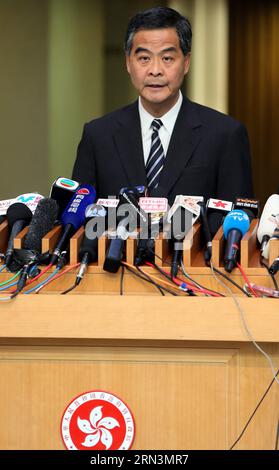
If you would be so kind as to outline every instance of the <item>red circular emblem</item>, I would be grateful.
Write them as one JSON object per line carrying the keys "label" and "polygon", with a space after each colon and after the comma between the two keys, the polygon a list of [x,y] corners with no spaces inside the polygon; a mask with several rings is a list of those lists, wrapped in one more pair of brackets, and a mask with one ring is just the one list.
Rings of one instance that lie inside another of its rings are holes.
{"label": "red circular emblem", "polygon": [[72,400],[65,410],[61,420],[61,433],[63,441],[67,449],[72,450],[128,450],[132,445],[134,437],[135,427],[133,415],[125,403],[120,398],[108,392],[96,390],[79,395]]}
{"label": "red circular emblem", "polygon": [[78,188],[77,194],[86,195],[90,194],[89,190],[86,188],[80,188],[79,190]]}

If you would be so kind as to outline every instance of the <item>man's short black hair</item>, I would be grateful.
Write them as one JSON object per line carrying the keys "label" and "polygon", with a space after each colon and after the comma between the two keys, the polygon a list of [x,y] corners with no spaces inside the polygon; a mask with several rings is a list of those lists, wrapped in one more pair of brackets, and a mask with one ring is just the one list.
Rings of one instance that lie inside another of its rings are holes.
{"label": "man's short black hair", "polygon": [[124,48],[126,54],[130,55],[131,50],[135,33],[140,30],[171,28],[175,28],[179,38],[181,50],[185,56],[191,51],[192,35],[191,25],[188,19],[172,8],[164,7],[158,7],[150,9],[138,13],[129,21],[125,39]]}

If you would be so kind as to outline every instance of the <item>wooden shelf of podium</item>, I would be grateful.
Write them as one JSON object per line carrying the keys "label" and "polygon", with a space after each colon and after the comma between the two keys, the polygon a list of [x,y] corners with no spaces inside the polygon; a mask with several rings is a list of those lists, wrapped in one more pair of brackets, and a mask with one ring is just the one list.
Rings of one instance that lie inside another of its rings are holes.
{"label": "wooden shelf of podium", "polygon": [[[184,242],[183,260],[187,273],[204,286],[227,295],[226,289],[218,283],[210,268],[205,265],[203,250],[201,246],[201,227],[199,223],[193,227],[193,232],[188,234]],[[120,286],[121,270],[115,274],[108,273],[103,270],[103,266],[109,241],[106,237],[101,237],[98,242],[98,260],[89,266],[87,273],[80,285],[72,292],[68,294],[72,296],[82,293],[100,293],[119,294]],[[250,229],[241,241],[241,263],[251,282],[266,286],[273,287],[272,281],[266,270],[260,263],[260,256],[256,236],[258,221],[253,220]],[[143,281],[127,271],[125,271],[123,286],[125,295],[142,294],[149,294],[160,295],[155,287]],[[223,262],[224,242],[222,227],[220,228],[212,241],[212,261],[214,266],[224,272]],[[161,235],[155,242],[156,263],[160,266],[168,269],[171,258],[168,240]],[[62,278],[49,284],[46,288],[42,290],[40,295],[60,292],[71,286],[75,279],[75,270],[65,274]],[[84,229],[80,228],[70,240],[70,257],[69,264],[74,265],[78,263],[78,251],[84,235]],[[42,252],[53,251],[61,233],[61,227],[55,227],[42,241]],[[133,266],[137,241],[133,239],[128,239],[125,244],[124,260]],[[279,256],[279,240],[271,240],[270,245],[268,265],[271,265],[273,260]],[[0,251],[4,252],[8,237],[8,228],[5,221],[0,227]],[[242,287],[244,282],[239,270],[235,269],[229,276]],[[15,248],[21,248],[28,228],[25,228],[14,241]],[[158,275],[157,271],[147,266],[141,268],[148,273]],[[223,282],[239,295],[240,291],[222,278]],[[9,278],[9,273],[0,273],[1,281]],[[37,282],[47,277],[48,273]]]}
{"label": "wooden shelf of podium", "polygon": [[[255,349],[243,326],[240,314],[232,298],[183,297],[161,296],[155,288],[125,272],[124,279],[124,295],[119,295],[120,274],[106,274],[102,269],[108,241],[103,237],[99,242],[99,261],[90,267],[78,290],[66,296],[57,295],[64,289],[69,288],[75,277],[75,273],[68,273],[37,295],[20,295],[11,303],[0,302],[0,402],[0,449],[64,449],[60,434],[60,421],[65,408],[74,397],[90,390],[104,390],[119,396],[130,408],[135,418],[136,432],[132,449],[228,449],[236,439],[272,380],[272,374],[267,360]],[[240,295],[238,301],[253,337],[272,358],[275,368],[279,368],[279,311],[277,299],[247,298]],[[279,415],[279,387],[274,382],[270,390],[235,449],[274,449]],[[201,226],[195,225],[192,247],[187,239],[184,243],[184,263],[189,274],[204,285],[222,291],[209,269],[204,264],[200,242]],[[266,270],[259,265],[259,252],[256,245],[256,221],[242,241],[241,262],[251,281],[271,286]],[[220,230],[213,239],[213,263],[222,270],[223,237]],[[157,263],[166,267],[169,259],[168,244],[162,237],[156,241],[155,251],[164,260]],[[71,240],[70,264],[75,264],[83,233],[80,229]],[[43,239],[43,250],[53,249],[61,230],[57,227]],[[125,260],[133,264],[136,240],[127,240]],[[4,251],[7,241],[7,225],[0,225],[0,251]],[[272,241],[270,258],[278,256],[278,241]],[[16,239],[15,246],[21,247],[26,230]],[[237,271],[230,274],[233,279],[242,284],[242,280]],[[1,282],[11,276],[2,272],[0,276]],[[146,272],[152,272],[152,268],[146,267]]]}

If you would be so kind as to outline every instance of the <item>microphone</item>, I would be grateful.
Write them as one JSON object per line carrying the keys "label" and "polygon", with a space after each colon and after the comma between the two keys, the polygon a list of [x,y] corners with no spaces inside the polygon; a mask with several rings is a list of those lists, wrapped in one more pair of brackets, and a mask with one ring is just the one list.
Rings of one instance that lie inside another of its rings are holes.
{"label": "microphone", "polygon": [[242,210],[246,212],[249,217],[250,221],[251,222],[254,218],[258,218],[259,216],[259,205],[260,207],[259,201],[254,199],[240,198],[236,198],[235,204],[234,205],[234,209],[237,210]]}
{"label": "microphone", "polygon": [[9,207],[13,204],[17,202],[19,202],[23,203],[34,213],[35,210],[39,201],[43,198],[43,196],[37,193],[27,193],[18,196],[15,198],[3,200],[0,201],[0,223],[2,223],[6,218],[6,214]]}
{"label": "microphone", "polygon": [[205,244],[204,258],[207,265],[210,261],[212,256],[212,238],[211,233],[209,227],[206,209],[206,206],[203,200],[198,203],[200,207],[200,217],[202,228]]}
{"label": "microphone", "polygon": [[61,256],[62,251],[68,243],[70,238],[83,224],[85,220],[85,213],[87,206],[94,203],[96,196],[96,192],[94,187],[90,185],[86,184],[78,188],[63,213],[61,219],[63,230],[62,235],[53,253],[51,260],[51,264],[55,264]]}
{"label": "microphone", "polygon": [[223,225],[224,236],[227,241],[225,250],[224,261],[224,267],[226,271],[230,273],[236,265],[239,257],[240,242],[242,238],[249,229],[250,225],[249,217],[245,211],[239,210],[233,210],[225,217]]}
{"label": "microphone", "polygon": [[40,200],[32,218],[28,231],[23,244],[23,248],[27,250],[31,250],[37,253],[41,253],[41,246],[42,238],[52,229],[57,218],[59,208],[57,203],[54,199],[50,198],[44,198]]}
{"label": "microphone", "polygon": [[29,224],[32,218],[32,213],[28,206],[20,202],[18,202],[13,204],[8,208],[7,212],[8,228],[9,226],[10,235],[7,247],[5,258],[5,263],[7,267],[10,265],[13,257],[13,250],[14,252],[13,244],[15,238],[21,230]]}
{"label": "microphone", "polygon": [[6,216],[7,210],[11,204],[12,205],[15,201],[16,203],[16,199],[14,198],[10,199],[2,200],[0,202],[0,223],[4,222],[6,220]]}
{"label": "microphone", "polygon": [[275,229],[279,229],[279,194],[273,194],[267,200],[262,213],[259,224],[257,232],[257,236],[258,240],[261,245],[260,250],[261,254],[264,258],[268,259],[269,253],[269,241],[272,236],[274,236]]}
{"label": "microphone", "polygon": [[168,210],[168,200],[165,196],[166,192],[163,188],[154,188],[150,193],[149,197],[140,198],[139,203],[141,208],[148,216],[148,224],[146,230],[139,232],[139,238],[134,262],[136,266],[142,265],[144,261],[154,262],[155,240],[159,234],[163,224],[163,222]]}
{"label": "microphone", "polygon": [[171,235],[174,242],[173,254],[171,266],[171,274],[172,278],[176,277],[180,266],[183,252],[183,246],[182,244],[186,234],[187,234],[200,215],[200,209],[199,202],[203,200],[203,196],[186,196],[180,195],[175,198],[174,203],[168,214],[168,219],[171,223]]}
{"label": "microphone", "polygon": [[233,208],[233,203],[230,201],[223,200],[211,198],[207,200],[206,208],[207,212],[208,226],[211,236],[214,237],[216,233],[222,224],[224,216],[226,216]]}
{"label": "microphone", "polygon": [[276,275],[279,270],[279,257],[277,257],[273,262],[269,269],[269,273],[273,276]]}
{"label": "microphone", "polygon": [[44,196],[43,196],[38,193],[26,193],[17,197],[14,201],[15,203],[18,202],[23,203],[30,209],[32,213],[34,213],[38,204],[40,200],[44,198]]}
{"label": "microphone", "polygon": [[57,218],[58,208],[56,201],[50,198],[42,198],[39,202],[31,221],[28,232],[23,243],[23,249],[17,250],[15,255],[16,261],[20,261],[24,266],[17,285],[17,291],[18,293],[24,288],[32,267],[39,262],[46,261],[46,257],[43,259],[41,255],[41,246],[42,238],[52,229]]}
{"label": "microphone", "polygon": [[120,190],[119,196],[118,223],[116,231],[116,238],[112,239],[111,240],[106,256],[103,267],[104,270],[112,273],[116,273],[121,265],[125,241],[128,237],[131,231],[127,230],[131,227],[135,230],[139,222],[148,223],[148,217],[141,209],[138,202],[140,197],[145,195],[147,189],[143,186],[136,186],[134,187],[125,187]]}
{"label": "microphone", "polygon": [[87,207],[85,215],[86,218],[85,231],[84,237],[79,251],[79,258],[81,262],[80,268],[78,273],[76,277],[76,286],[80,283],[85,273],[89,263],[95,262],[98,258],[98,238],[105,232],[106,228],[106,221],[107,211],[105,207],[99,204],[92,204]]}
{"label": "microphone", "polygon": [[80,185],[80,183],[65,177],[58,177],[53,183],[51,187],[50,194],[50,198],[55,200],[57,203],[59,208],[58,219],[60,219],[63,212],[66,208],[73,196],[76,191]]}

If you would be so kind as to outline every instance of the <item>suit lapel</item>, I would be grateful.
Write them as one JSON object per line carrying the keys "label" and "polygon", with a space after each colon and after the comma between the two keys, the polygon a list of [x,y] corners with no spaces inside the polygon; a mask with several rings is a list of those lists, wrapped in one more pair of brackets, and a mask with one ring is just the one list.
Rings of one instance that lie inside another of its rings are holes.
{"label": "suit lapel", "polygon": [[[194,151],[201,139],[201,134],[202,124],[198,115],[193,105],[188,99],[184,98],[181,108],[176,121],[170,142],[164,166],[161,175],[159,188],[164,188],[164,193],[168,194],[178,179],[191,158]],[[120,162],[125,172],[130,185],[147,185],[146,174],[144,162],[140,120],[138,109],[138,101],[122,110],[118,118],[117,128],[114,130],[113,136]]]}
{"label": "suit lapel", "polygon": [[[164,167],[161,174],[159,186],[163,188],[167,194],[169,193],[188,163],[194,151],[201,139],[201,133],[202,125],[194,107],[190,101],[185,98],[184,97],[183,102],[174,127],[165,161]],[[186,187],[184,191],[188,191]]]}
{"label": "suit lapel", "polygon": [[118,120],[118,126],[113,135],[114,140],[120,160],[122,166],[125,172],[130,185],[132,186],[139,185],[147,185],[144,162],[141,129],[138,108],[138,101],[129,106],[121,111]]}

